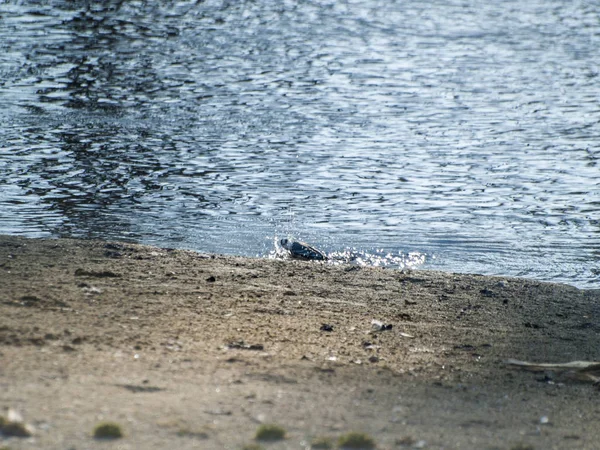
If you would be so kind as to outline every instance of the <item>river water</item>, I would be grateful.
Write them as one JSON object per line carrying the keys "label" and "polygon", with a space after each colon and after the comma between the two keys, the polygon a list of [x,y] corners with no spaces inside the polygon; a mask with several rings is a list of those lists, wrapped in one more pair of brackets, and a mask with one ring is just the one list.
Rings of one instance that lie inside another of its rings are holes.
{"label": "river water", "polygon": [[71,1],[0,2],[0,233],[37,237],[66,236],[123,240],[202,251],[255,256],[273,256],[275,239],[291,235],[309,242],[337,258],[349,256],[362,263],[527,277],[591,288],[600,288],[600,6],[597,2],[548,0],[487,2],[482,0],[441,1],[347,0],[241,1]]}

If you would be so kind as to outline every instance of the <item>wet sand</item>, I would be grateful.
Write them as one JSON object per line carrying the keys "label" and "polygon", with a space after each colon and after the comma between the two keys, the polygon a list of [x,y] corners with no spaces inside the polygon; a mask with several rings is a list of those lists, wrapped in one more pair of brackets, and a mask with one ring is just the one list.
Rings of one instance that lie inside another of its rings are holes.
{"label": "wet sand", "polygon": [[[546,362],[600,359],[600,291],[583,291],[570,286],[519,279],[422,271],[407,271],[307,262],[230,257],[128,244],[64,239],[54,240],[0,236],[0,415],[8,408],[18,411],[34,430],[32,438],[0,437],[0,444],[13,449],[165,449],[240,449],[251,443],[260,424],[277,423],[286,429],[286,440],[261,445],[269,449],[305,449],[316,436],[336,438],[353,430],[370,434],[380,449],[424,448],[467,449],[600,449],[600,391],[597,386],[549,371],[536,373],[510,368],[504,362],[510,358]],[[93,427],[104,420],[119,423],[126,436],[110,443],[92,438]],[[372,331],[374,319],[386,325],[382,331]]]}

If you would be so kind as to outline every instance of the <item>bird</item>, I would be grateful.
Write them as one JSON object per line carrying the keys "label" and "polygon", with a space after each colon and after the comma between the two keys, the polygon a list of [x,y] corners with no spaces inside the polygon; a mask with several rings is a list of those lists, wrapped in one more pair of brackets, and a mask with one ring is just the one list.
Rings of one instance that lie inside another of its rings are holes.
{"label": "bird", "polygon": [[324,261],[328,259],[325,253],[308,244],[304,242],[299,241],[292,238],[288,239],[285,238],[280,240],[280,244],[288,253],[291,258],[295,259]]}

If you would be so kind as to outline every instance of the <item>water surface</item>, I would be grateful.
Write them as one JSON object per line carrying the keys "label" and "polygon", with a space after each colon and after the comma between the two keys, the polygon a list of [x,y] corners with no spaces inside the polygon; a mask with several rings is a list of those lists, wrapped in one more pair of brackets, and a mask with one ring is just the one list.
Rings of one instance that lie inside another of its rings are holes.
{"label": "water surface", "polygon": [[219,253],[269,256],[275,239],[292,234],[334,254],[351,254],[370,264],[412,265],[450,271],[522,276],[600,289],[600,83],[600,6],[584,1],[507,1],[496,4],[475,0],[453,1],[207,1],[201,2],[73,1],[2,3],[0,15],[0,232],[33,236],[68,236],[126,240]]}

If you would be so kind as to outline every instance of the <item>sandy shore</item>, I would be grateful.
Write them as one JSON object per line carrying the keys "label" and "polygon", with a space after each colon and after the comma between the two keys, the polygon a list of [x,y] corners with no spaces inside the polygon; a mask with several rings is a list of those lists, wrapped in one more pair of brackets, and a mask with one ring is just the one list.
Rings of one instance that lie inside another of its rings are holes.
{"label": "sandy shore", "polygon": [[[353,430],[370,434],[380,449],[424,448],[467,449],[600,449],[600,390],[595,385],[550,372],[536,373],[512,369],[503,362],[509,358],[549,362],[600,359],[600,291],[583,291],[572,287],[511,278],[327,265],[318,263],[204,255],[193,252],[96,241],[27,239],[0,235],[0,413],[11,407],[35,430],[30,438],[0,436],[0,444],[12,449],[218,449],[240,449],[253,442],[259,424],[277,423],[286,429],[286,440],[261,445],[269,449],[304,449],[316,436],[334,439]],[[110,443],[92,438],[93,427],[104,420],[119,423],[126,436]],[[374,319],[392,328],[371,332]]]}

